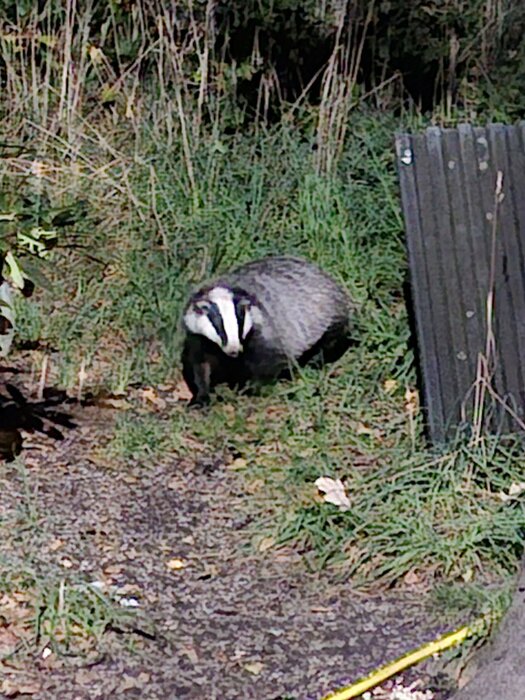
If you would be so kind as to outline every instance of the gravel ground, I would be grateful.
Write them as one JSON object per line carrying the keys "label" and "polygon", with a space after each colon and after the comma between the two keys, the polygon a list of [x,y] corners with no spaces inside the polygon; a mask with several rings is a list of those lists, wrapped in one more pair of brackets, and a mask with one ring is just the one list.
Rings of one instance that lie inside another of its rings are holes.
{"label": "gravel ground", "polygon": [[[20,518],[21,503],[30,506],[33,527],[26,538],[12,529],[0,545],[0,556],[26,556],[42,574],[63,570],[118,593],[129,605],[138,603],[136,627],[106,631],[97,650],[86,658],[42,658],[41,650],[3,661],[4,697],[23,697],[24,687],[35,700],[54,698],[65,700],[94,698],[197,699],[303,700],[320,697],[444,632],[443,622],[432,616],[420,591],[368,596],[353,590],[350,584],[335,581],[329,573],[308,573],[299,554],[288,548],[254,554],[249,545],[254,526],[241,476],[213,456],[192,462],[167,455],[124,465],[113,463],[103,445],[110,439],[114,411],[93,407],[77,411],[78,426],[60,443],[32,435],[24,452],[26,467],[0,465],[3,521]],[[406,673],[407,683],[417,680],[423,689],[433,687],[423,666]],[[425,697],[445,698],[443,691]]]}

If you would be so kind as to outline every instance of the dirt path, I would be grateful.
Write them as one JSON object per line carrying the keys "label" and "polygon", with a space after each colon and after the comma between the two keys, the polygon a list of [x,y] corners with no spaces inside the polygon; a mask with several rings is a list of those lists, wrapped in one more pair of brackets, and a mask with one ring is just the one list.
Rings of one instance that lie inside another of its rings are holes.
{"label": "dirt path", "polygon": [[112,586],[129,600],[140,602],[138,628],[146,634],[107,632],[95,657],[53,659],[26,656],[23,663],[12,660],[3,667],[7,677],[19,683],[22,676],[36,684],[31,693],[35,700],[105,698],[183,699],[234,700],[245,698],[264,700],[317,698],[445,631],[441,623],[431,618],[420,595],[369,597],[354,592],[348,584],[331,582],[329,574],[309,575],[298,555],[288,548],[255,556],[248,547],[252,524],[247,512],[241,478],[219,460],[203,459],[192,463],[167,456],[128,464],[125,468],[104,457],[104,444],[111,436],[112,412],[90,407],[79,416],[79,427],[69,432],[65,440],[42,451],[39,437],[32,437],[33,448],[25,450],[26,469],[10,465],[1,465],[2,512],[6,523],[20,521],[20,509],[31,512],[31,527],[25,533],[12,531],[0,546],[0,556],[22,559],[38,576],[80,574],[82,578]]}

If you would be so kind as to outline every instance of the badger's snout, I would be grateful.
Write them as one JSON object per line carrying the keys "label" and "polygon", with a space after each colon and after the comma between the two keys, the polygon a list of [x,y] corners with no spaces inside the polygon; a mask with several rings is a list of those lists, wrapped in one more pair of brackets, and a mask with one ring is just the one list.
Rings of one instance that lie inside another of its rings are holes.
{"label": "badger's snout", "polygon": [[226,347],[225,346],[224,351],[226,355],[232,358],[237,358],[242,352],[242,347]]}

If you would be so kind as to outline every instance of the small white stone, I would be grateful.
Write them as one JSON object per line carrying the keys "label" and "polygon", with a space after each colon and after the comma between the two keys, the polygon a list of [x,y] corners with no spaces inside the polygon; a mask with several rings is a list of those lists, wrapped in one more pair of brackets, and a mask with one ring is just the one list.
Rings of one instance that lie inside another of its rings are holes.
{"label": "small white stone", "polygon": [[131,597],[124,597],[119,600],[120,605],[124,607],[126,607],[135,608],[140,606],[140,602],[135,598]]}

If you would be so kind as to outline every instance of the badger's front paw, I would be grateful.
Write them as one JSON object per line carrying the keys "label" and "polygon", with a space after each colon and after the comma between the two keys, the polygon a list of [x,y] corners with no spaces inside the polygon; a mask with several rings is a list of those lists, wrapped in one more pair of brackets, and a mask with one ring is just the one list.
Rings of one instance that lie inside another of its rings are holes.
{"label": "badger's front paw", "polygon": [[191,409],[201,409],[209,405],[210,401],[209,395],[194,395],[188,404],[187,407]]}

